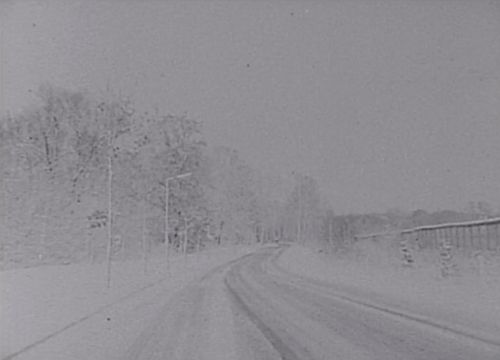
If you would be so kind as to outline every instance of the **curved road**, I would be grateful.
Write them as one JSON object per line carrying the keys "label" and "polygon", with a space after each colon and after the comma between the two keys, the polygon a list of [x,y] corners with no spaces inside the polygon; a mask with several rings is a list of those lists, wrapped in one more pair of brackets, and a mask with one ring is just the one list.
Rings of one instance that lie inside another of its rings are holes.
{"label": "curved road", "polygon": [[166,305],[151,324],[128,349],[125,359],[273,359],[302,360],[313,359],[430,360],[434,359],[465,360],[475,359],[500,360],[500,343],[409,317],[390,310],[380,308],[349,299],[336,293],[332,286],[290,274],[276,266],[276,260],[283,248],[266,248],[216,269],[197,282],[187,287]]}

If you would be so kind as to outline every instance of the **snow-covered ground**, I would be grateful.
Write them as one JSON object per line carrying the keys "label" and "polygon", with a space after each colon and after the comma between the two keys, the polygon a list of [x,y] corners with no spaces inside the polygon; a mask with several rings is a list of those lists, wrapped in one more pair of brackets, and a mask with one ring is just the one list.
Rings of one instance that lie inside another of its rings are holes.
{"label": "snow-covered ground", "polygon": [[500,339],[500,258],[481,259],[481,264],[477,264],[477,259],[462,259],[458,275],[446,278],[440,277],[438,262],[426,261],[426,254],[420,254],[414,268],[405,268],[389,249],[367,242],[352,252],[341,255],[320,253],[305,247],[291,246],[278,260],[278,265],[288,271],[307,277],[334,284],[335,288],[351,297],[362,299],[362,301],[393,309],[461,330],[479,335],[485,338]]}
{"label": "snow-covered ground", "polygon": [[[199,355],[195,358],[231,358],[237,349],[240,354],[240,340],[246,343],[254,341],[255,335],[248,336],[249,325],[244,321],[244,336],[236,336],[234,324],[245,320],[239,315],[233,318],[230,303],[223,288],[225,272],[220,270],[205,281],[194,281],[221,265],[254,251],[255,247],[234,246],[206,251],[185,257],[179,256],[172,259],[168,277],[161,254],[152,260],[145,276],[142,261],[127,261],[113,263],[112,289],[106,289],[105,268],[104,264],[86,265],[49,266],[0,272],[1,301],[0,326],[0,359],[133,359],[136,350],[157,351],[148,345],[151,340],[150,332],[160,330],[155,336],[169,336],[173,339],[159,340],[158,344],[170,344],[168,351],[188,350]],[[277,265],[289,272],[331,284],[339,293],[361,301],[407,314],[490,339],[500,339],[500,282],[498,268],[493,261],[479,274],[469,269],[456,276],[444,279],[439,276],[439,268],[420,254],[414,268],[403,268],[391,250],[368,242],[343,255],[319,253],[303,246],[290,246],[277,260]],[[193,342],[187,337],[193,336],[205,350],[199,351],[192,346],[179,346]],[[166,317],[159,328],[155,327],[162,316]]]}
{"label": "snow-covered ground", "polygon": [[189,283],[213,268],[250,252],[256,248],[241,246],[233,246],[205,251],[198,254],[188,255],[185,259],[181,256],[171,259],[170,270],[168,276],[161,255],[151,260],[147,275],[143,271],[143,263],[139,261],[113,262],[112,285],[110,289],[106,289],[105,268],[104,264],[88,265],[49,266],[0,272],[1,301],[0,346],[0,359],[7,359],[14,354],[16,359],[76,359],[109,359],[115,357],[139,334],[171,296]]}

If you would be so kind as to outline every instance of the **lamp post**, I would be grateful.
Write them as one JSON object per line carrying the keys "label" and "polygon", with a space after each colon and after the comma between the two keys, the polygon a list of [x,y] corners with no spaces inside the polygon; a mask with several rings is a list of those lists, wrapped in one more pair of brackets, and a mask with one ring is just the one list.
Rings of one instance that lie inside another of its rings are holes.
{"label": "lamp post", "polygon": [[169,212],[169,183],[171,180],[185,178],[191,175],[193,173],[189,172],[170,177],[167,177],[165,181],[165,229],[164,233],[165,241],[165,248],[166,256],[167,270],[169,270],[169,237],[168,239],[169,231],[169,220],[168,216]]}

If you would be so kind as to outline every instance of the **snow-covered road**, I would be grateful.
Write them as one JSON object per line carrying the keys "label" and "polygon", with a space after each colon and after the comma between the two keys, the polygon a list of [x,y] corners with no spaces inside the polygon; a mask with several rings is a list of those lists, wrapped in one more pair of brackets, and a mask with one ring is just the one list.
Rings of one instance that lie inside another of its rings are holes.
{"label": "snow-covered road", "polygon": [[138,337],[128,350],[125,359],[338,359],[368,359],[372,360],[409,359],[493,359],[498,360],[500,353],[500,343],[455,329],[441,327],[438,323],[426,322],[401,313],[358,302],[337,294],[331,285],[302,278],[288,273],[276,265],[276,259],[283,249],[266,248],[216,269],[181,292],[159,312],[155,322]]}
{"label": "snow-covered road", "polygon": [[[443,327],[437,319],[429,321],[391,308],[377,306],[368,299],[352,298],[336,289],[335,285],[289,272],[279,265],[278,258],[287,247],[266,247],[227,260],[181,288],[171,296],[165,296],[165,289],[160,286],[147,289],[134,300],[114,306],[105,314],[113,320],[104,322],[102,317],[91,318],[86,326],[69,330],[33,351],[26,353],[24,358],[46,358],[77,359],[201,359],[245,359],[347,359],[351,360],[432,359],[463,360],[467,359],[498,360],[500,356],[500,341],[458,328]],[[112,334],[120,334],[121,340]]]}
{"label": "snow-covered road", "polygon": [[331,285],[293,275],[275,265],[276,254],[272,252],[261,252],[238,263],[227,273],[226,282],[234,300],[244,314],[250,319],[273,346],[277,358],[288,359],[417,359],[500,359],[500,339],[496,341],[471,334],[464,333],[458,329],[440,327],[439,322],[426,322],[405,314],[371,305],[368,300],[363,303],[338,294]]}

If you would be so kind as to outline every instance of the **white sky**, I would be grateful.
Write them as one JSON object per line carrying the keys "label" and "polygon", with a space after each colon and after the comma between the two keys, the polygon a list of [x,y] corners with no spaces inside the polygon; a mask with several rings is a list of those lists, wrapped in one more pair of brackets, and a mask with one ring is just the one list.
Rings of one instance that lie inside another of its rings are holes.
{"label": "white sky", "polygon": [[286,1],[202,1],[86,1],[5,1],[0,4],[0,112],[17,111],[35,100],[32,91],[45,82],[69,88],[83,88],[93,92],[103,92],[107,85],[124,94],[132,96],[141,107],[158,107],[171,113],[185,113],[203,121],[210,142],[235,147],[255,166],[286,175],[295,169],[316,177],[338,212],[384,210],[390,207],[413,209],[461,208],[470,200],[488,200],[497,208],[500,204],[500,1]]}

